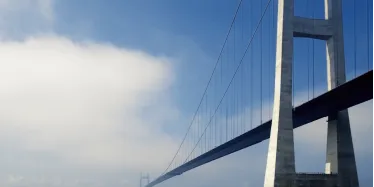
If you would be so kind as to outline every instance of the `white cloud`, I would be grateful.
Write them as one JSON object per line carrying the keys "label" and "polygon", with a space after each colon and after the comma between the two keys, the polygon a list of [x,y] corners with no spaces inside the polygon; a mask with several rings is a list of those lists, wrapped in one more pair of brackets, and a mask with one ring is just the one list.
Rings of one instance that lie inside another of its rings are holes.
{"label": "white cloud", "polygon": [[[51,37],[32,38],[19,42],[0,42],[0,104],[0,149],[6,147],[2,151],[14,150],[5,154],[15,154],[14,149],[29,155],[21,162],[28,162],[18,170],[31,170],[39,168],[31,163],[41,161],[31,156],[36,153],[52,156],[51,160],[43,160],[41,164],[52,164],[48,167],[60,167],[62,163],[77,167],[98,168],[102,170],[124,169],[136,172],[143,170],[148,171],[159,170],[164,167],[172,154],[176,149],[176,142],[160,130],[173,119],[178,113],[170,103],[167,90],[173,79],[172,68],[168,59],[163,57],[154,57],[140,51],[134,51],[123,49],[108,45],[89,43],[75,43],[65,38],[50,36]],[[8,165],[12,168],[11,162],[16,165],[18,156],[9,156]],[[158,111],[156,116],[147,112]],[[153,159],[148,159],[151,154]]]}
{"label": "white cloud", "polygon": [[0,39],[4,40],[5,39],[24,38],[33,34],[37,34],[45,32],[49,32],[53,29],[54,19],[54,0],[0,0]]}
{"label": "white cloud", "polygon": [[6,181],[10,184],[16,184],[22,181],[23,179],[23,177],[21,176],[17,176],[9,175],[8,177],[8,181]]}
{"label": "white cloud", "polygon": [[5,14],[10,14],[8,13],[18,14],[22,11],[26,10],[34,12],[39,13],[47,20],[52,21],[54,17],[53,6],[54,0],[0,0],[0,9],[5,12],[2,13]]}
{"label": "white cloud", "polygon": [[177,142],[162,130],[169,124],[174,124],[179,115],[170,98],[169,87],[173,81],[174,71],[169,58],[152,56],[144,52],[118,48],[109,44],[103,44],[92,42],[74,42],[68,38],[45,34],[52,33],[55,20],[54,9],[55,0],[0,0],[0,103],[0,153],[0,166],[0,186],[102,186],[123,184],[126,178],[132,184],[140,171],[156,173],[163,169],[176,149]]}

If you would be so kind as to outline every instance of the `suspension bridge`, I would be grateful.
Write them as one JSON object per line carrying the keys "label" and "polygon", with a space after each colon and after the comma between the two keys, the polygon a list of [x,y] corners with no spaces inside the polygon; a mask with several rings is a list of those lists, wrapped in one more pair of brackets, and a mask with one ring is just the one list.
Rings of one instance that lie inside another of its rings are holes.
{"label": "suspension bridge", "polygon": [[[240,0],[235,11],[222,47],[200,101],[177,151],[161,175],[150,182],[148,175],[146,187],[152,187],[195,168],[268,139],[269,139],[264,187],[282,186],[359,186],[349,118],[347,109],[372,99],[373,95],[372,44],[372,2],[363,0],[358,1],[336,0]],[[324,117],[328,117],[327,127],[328,128],[325,172],[318,174],[295,173],[295,166],[293,129],[307,124]],[[325,82],[326,87],[320,86],[320,82]]]}

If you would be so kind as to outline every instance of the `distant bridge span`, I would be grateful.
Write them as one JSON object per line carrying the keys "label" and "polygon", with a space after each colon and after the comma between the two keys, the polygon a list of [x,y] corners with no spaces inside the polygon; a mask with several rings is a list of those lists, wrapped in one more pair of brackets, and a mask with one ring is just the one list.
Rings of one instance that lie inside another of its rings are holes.
{"label": "distant bridge span", "polygon": [[[343,110],[372,99],[373,97],[373,70],[372,70],[354,79],[349,81],[344,84],[313,99],[295,108],[294,107],[293,115],[294,129],[319,119],[325,117],[334,112]],[[270,138],[271,122],[273,121],[270,120],[247,132],[213,149],[174,169],[166,173],[150,183],[145,187],[151,187],[171,178],[197,167],[217,159],[251,146]]]}

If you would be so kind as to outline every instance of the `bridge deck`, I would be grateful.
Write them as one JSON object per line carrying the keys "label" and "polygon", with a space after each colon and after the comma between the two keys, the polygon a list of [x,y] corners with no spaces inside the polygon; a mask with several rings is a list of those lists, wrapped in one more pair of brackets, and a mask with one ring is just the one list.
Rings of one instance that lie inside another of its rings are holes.
{"label": "bridge deck", "polygon": [[[372,70],[346,83],[295,108],[293,114],[294,128],[296,128],[327,116],[332,113],[349,108],[369,100],[373,98],[373,72]],[[270,120],[247,132],[213,149],[180,166],[161,176],[147,185],[146,187],[151,187],[173,177],[181,174],[192,169],[212,161],[230,154],[263,141],[270,137],[271,124],[271,120]]]}

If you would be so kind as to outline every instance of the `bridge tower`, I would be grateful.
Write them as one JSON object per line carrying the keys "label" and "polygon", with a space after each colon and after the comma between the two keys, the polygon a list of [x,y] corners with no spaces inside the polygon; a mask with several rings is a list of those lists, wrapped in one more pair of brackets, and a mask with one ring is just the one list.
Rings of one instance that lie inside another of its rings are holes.
{"label": "bridge tower", "polygon": [[143,187],[143,180],[146,180],[146,184],[147,186],[150,182],[150,179],[149,174],[143,175],[141,172],[140,177],[139,186],[142,187]]}
{"label": "bridge tower", "polygon": [[295,166],[293,127],[292,85],[293,37],[300,37],[323,40],[326,41],[327,65],[327,79],[328,89],[330,90],[342,84],[346,81],[344,47],[343,37],[342,0],[325,0],[325,19],[314,19],[299,17],[294,15],[294,0],[278,0],[277,40],[276,43],[276,65],[274,102],[271,132],[268,151],[264,187],[318,186],[358,187],[359,185],[349,119],[347,110],[340,111],[328,116],[328,125],[325,174],[304,174],[296,173]]}

